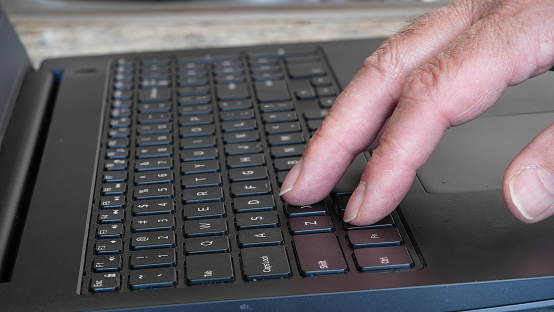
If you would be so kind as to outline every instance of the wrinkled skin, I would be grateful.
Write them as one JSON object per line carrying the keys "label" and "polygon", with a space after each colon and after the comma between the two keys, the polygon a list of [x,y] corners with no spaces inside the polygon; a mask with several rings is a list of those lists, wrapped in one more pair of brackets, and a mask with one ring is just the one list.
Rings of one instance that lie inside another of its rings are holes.
{"label": "wrinkled skin", "polygon": [[[301,160],[291,171],[284,182],[280,192],[284,200],[297,205],[313,203],[322,200],[332,189],[355,156],[365,150],[374,150],[357,188],[351,196],[344,215],[344,220],[357,225],[372,223],[379,220],[396,208],[412,184],[416,172],[428,158],[447,129],[467,122],[477,117],[495,103],[508,86],[514,85],[548,70],[554,66],[554,0],[458,0],[451,4],[423,16],[385,41],[376,52],[367,58],[362,68],[337,100],[323,124],[311,140]],[[535,138],[508,166],[503,180],[503,194],[508,209],[523,222],[538,222],[554,213],[554,123]]]}

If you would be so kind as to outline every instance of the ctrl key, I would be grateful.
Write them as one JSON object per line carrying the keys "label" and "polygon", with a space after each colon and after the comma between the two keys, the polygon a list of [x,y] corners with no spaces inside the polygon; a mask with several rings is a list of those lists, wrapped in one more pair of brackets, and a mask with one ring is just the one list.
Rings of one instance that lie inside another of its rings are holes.
{"label": "ctrl key", "polygon": [[90,287],[93,292],[108,292],[117,291],[120,286],[120,275],[117,273],[97,273],[92,276],[91,280]]}
{"label": "ctrl key", "polygon": [[403,269],[407,269],[413,266],[413,262],[407,250],[404,246],[392,246],[394,247],[363,248],[354,250],[353,256],[357,267],[359,271],[371,271],[382,270]]}

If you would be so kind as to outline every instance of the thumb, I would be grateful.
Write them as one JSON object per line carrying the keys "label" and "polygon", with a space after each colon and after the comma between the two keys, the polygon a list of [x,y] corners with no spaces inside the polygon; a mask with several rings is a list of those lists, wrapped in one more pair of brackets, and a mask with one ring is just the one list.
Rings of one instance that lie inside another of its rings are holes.
{"label": "thumb", "polygon": [[554,122],[530,142],[516,157],[508,167],[504,177],[504,184],[503,191],[504,199],[509,210],[520,220],[527,223],[532,223],[540,221],[554,214]]}

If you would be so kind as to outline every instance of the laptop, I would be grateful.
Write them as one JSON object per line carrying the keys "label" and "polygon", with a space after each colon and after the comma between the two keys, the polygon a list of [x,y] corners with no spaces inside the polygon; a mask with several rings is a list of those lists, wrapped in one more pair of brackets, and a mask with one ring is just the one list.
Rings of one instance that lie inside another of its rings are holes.
{"label": "laptop", "polygon": [[340,216],[370,154],[360,154],[336,188],[324,201],[301,207],[286,204],[276,195],[287,172],[296,162],[335,99],[380,40],[360,40],[78,57],[47,60],[35,71],[5,14],[0,8],[0,176],[0,300],[3,311],[390,311],[453,311],[465,310],[510,311],[554,307],[554,218],[535,224],[522,224],[507,212],[501,196],[502,173],[510,160],[534,136],[554,120],[554,73],[549,72],[509,89],[492,109],[468,124],[448,130],[432,157],[419,171],[408,194],[393,213],[377,223],[359,228],[342,222]]}

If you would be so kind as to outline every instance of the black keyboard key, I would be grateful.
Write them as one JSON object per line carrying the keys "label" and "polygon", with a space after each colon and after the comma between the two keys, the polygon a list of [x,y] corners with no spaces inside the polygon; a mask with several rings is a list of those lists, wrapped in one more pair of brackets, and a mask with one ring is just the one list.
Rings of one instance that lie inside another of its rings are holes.
{"label": "black keyboard key", "polygon": [[264,113],[263,112],[262,117],[262,118],[265,123],[275,123],[288,122],[297,121],[298,119],[296,112],[292,111],[286,111],[282,112]]}
{"label": "black keyboard key", "polygon": [[185,241],[185,253],[188,255],[196,254],[219,253],[224,253],[230,251],[230,244],[229,240],[227,236],[211,236],[209,237],[199,237],[187,238]]}
{"label": "black keyboard key", "polygon": [[245,76],[241,74],[236,74],[238,75],[225,75],[221,76],[221,75],[215,77],[215,80],[217,84],[221,84],[240,83],[245,82],[246,80]]}
{"label": "black keyboard key", "polygon": [[222,235],[226,234],[228,229],[226,220],[222,218],[214,218],[216,219],[211,219],[191,220],[185,221],[184,227],[183,231],[186,237],[212,236]]}
{"label": "black keyboard key", "polygon": [[220,173],[214,173],[208,173],[194,174],[182,176],[182,180],[181,180],[183,188],[191,188],[206,187],[221,186],[222,181]]}
{"label": "black keyboard key", "polygon": [[179,132],[181,137],[185,138],[190,137],[208,136],[216,134],[215,133],[215,126],[213,125],[197,125],[193,126],[190,126],[180,127]]}
{"label": "black keyboard key", "polygon": [[139,215],[160,214],[169,214],[175,212],[175,204],[172,198],[163,198],[161,199],[154,199],[135,201],[132,208],[133,215]]}
{"label": "black keyboard key", "polygon": [[125,217],[125,213],[123,209],[102,209],[98,215],[97,221],[102,224],[107,223],[120,223],[124,221]]}
{"label": "black keyboard key", "polygon": [[176,262],[176,254],[174,249],[150,249],[146,250],[137,250],[131,252],[130,260],[130,264],[132,269],[138,269],[158,267],[175,266]]}
{"label": "black keyboard key", "polygon": [[172,92],[170,88],[150,88],[148,89],[143,89],[139,90],[138,98],[140,103],[163,102],[169,102],[171,99],[171,94]]}
{"label": "black keyboard key", "polygon": [[261,180],[268,179],[269,175],[266,167],[250,167],[248,168],[237,168],[229,170],[229,178],[231,182],[235,182],[255,180]]}
{"label": "black keyboard key", "polygon": [[335,101],[336,101],[336,97],[325,97],[319,99],[319,105],[324,108],[331,108]]}
{"label": "black keyboard key", "polygon": [[121,195],[113,195],[109,196],[102,196],[100,199],[100,206],[102,209],[121,208],[125,206],[126,202],[126,197]]}
{"label": "black keyboard key", "polygon": [[274,166],[277,171],[287,171],[291,169],[300,159],[300,157],[296,156],[298,157],[277,158],[276,158],[274,162]]}
{"label": "black keyboard key", "polygon": [[235,220],[237,228],[241,230],[258,228],[277,227],[279,224],[279,219],[277,214],[273,211],[263,211],[261,212],[253,212],[249,213],[237,214]]}
{"label": "black keyboard key", "polygon": [[[113,94],[112,99],[115,100],[129,100],[133,98],[133,92],[128,90],[116,90]],[[123,81],[127,82],[133,79],[131,78],[133,77],[126,76],[128,77],[122,76],[121,76],[116,77],[121,79],[118,81]]]}
{"label": "black keyboard key", "polygon": [[98,225],[98,227],[96,231],[96,237],[99,238],[115,238],[122,237],[124,230],[123,225],[119,223],[115,223],[111,224],[102,224]]}
{"label": "black keyboard key", "polygon": [[278,158],[283,157],[302,156],[302,155],[306,148],[306,144],[296,144],[298,145],[293,145],[277,146],[271,147],[271,153],[273,157]]}
{"label": "black keyboard key", "polygon": [[156,231],[152,232],[147,232],[133,233],[131,236],[131,246],[133,250],[145,249],[160,248],[170,248],[175,246],[175,235],[174,231]]}
{"label": "black keyboard key", "polygon": [[191,126],[204,125],[211,124],[215,121],[213,115],[209,114],[205,114],[203,115],[187,115],[179,117],[179,122],[180,126]]}
{"label": "black keyboard key", "polygon": [[143,77],[139,82],[140,87],[145,89],[148,88],[166,88],[170,86],[170,80],[168,79],[149,79],[145,77]]}
{"label": "black keyboard key", "polygon": [[291,63],[287,64],[288,73],[290,77],[294,79],[307,78],[317,77],[326,75],[326,71],[321,63],[317,62],[310,63]]}
{"label": "black keyboard key", "polygon": [[283,80],[269,80],[265,81],[259,81],[255,82],[254,86],[256,91],[257,98],[261,103],[270,102],[278,102],[287,101],[291,99],[289,91],[285,81]]}
{"label": "black keyboard key", "polygon": [[95,255],[93,262],[93,270],[96,272],[112,272],[121,270],[122,260],[121,255]]}
{"label": "black keyboard key", "polygon": [[214,136],[204,136],[206,137],[201,137],[187,138],[181,139],[180,142],[181,149],[193,149],[206,148],[215,147],[216,145],[216,137]]}
{"label": "black keyboard key", "polygon": [[218,155],[218,150],[215,148],[200,148],[198,149],[191,149],[182,151],[180,157],[181,155],[181,160],[186,162],[191,161],[205,160],[216,159]]}
{"label": "black keyboard key", "polygon": [[201,95],[199,96],[191,96],[179,97],[178,100],[179,105],[185,106],[192,105],[207,104],[211,102],[211,96],[209,95]]}
{"label": "black keyboard key", "polygon": [[139,185],[156,184],[170,183],[174,181],[174,176],[173,171],[167,170],[163,170],[159,171],[152,171],[142,172],[135,175],[135,184]]}
{"label": "black keyboard key", "polygon": [[325,76],[321,77],[315,77],[310,79],[311,84],[316,87],[324,87],[331,86],[333,83],[330,77],[328,76]]}
{"label": "black keyboard key", "polygon": [[220,168],[218,160],[201,160],[195,161],[185,162],[181,164],[181,173],[185,175],[194,174],[208,173],[219,172]]}
{"label": "black keyboard key", "polygon": [[106,151],[106,155],[105,155],[107,159],[127,159],[129,156],[129,150],[126,148],[119,148],[115,149],[109,149]]}
{"label": "black keyboard key", "polygon": [[165,123],[169,123],[172,119],[172,114],[170,113],[146,113],[144,114],[138,114],[137,119],[138,123],[141,124],[152,124]]}
{"label": "black keyboard key", "polygon": [[258,211],[262,211],[275,210],[276,206],[274,199],[272,195],[263,195],[261,196],[244,197],[234,198],[233,201],[233,205],[234,211],[238,213]]}
{"label": "black keyboard key", "polygon": [[249,86],[245,83],[230,83],[228,84],[220,84],[216,85],[216,93],[219,101],[234,100],[242,100],[250,98]]}
{"label": "black keyboard key", "polygon": [[269,135],[267,139],[270,146],[287,145],[303,143],[305,143],[304,135],[300,132],[294,132],[296,133],[278,134]]}
{"label": "black keyboard key", "polygon": [[122,252],[123,248],[123,242],[121,238],[113,238],[111,239],[101,239],[97,240],[95,246],[95,250],[96,254],[118,254]]}
{"label": "black keyboard key", "polygon": [[279,102],[277,103],[268,103],[260,104],[259,107],[260,111],[264,113],[276,112],[285,111],[291,111],[295,108],[292,102]]}
{"label": "black keyboard key", "polygon": [[209,283],[230,282],[234,279],[232,260],[230,254],[226,253],[217,253],[215,254],[197,255],[185,256],[186,272],[186,279],[189,284],[201,284]]}
{"label": "black keyboard key", "polygon": [[119,273],[97,273],[92,276],[90,283],[90,287],[91,291],[96,292],[108,292],[117,291],[120,287],[120,277]]}
{"label": "black keyboard key", "polygon": [[310,85],[309,87],[296,89],[295,92],[297,99],[302,100],[311,100],[316,98],[316,92]]}
{"label": "black keyboard key", "polygon": [[262,143],[258,142],[247,142],[245,143],[237,143],[229,144],[225,145],[225,151],[227,155],[244,155],[251,154],[260,153],[263,151],[263,147]]}
{"label": "black keyboard key", "polygon": [[111,138],[127,138],[130,136],[131,130],[128,128],[114,128],[109,130],[108,135]]}
{"label": "black keyboard key", "polygon": [[399,231],[395,228],[376,228],[374,229],[365,229],[354,231],[349,231],[347,237],[350,244],[353,248],[374,247],[386,246],[399,245],[403,242]]}
{"label": "black keyboard key", "polygon": [[169,145],[167,146],[150,146],[146,147],[138,148],[135,155],[137,159],[146,158],[167,157],[171,156],[173,152],[173,147]]}
{"label": "black keyboard key", "polygon": [[175,218],[171,215],[143,215],[133,217],[131,225],[131,229],[135,232],[152,231],[171,230],[175,228]]}
{"label": "black keyboard key", "polygon": [[221,218],[225,216],[226,212],[224,203],[220,202],[216,202],[212,203],[204,203],[192,204],[184,205],[183,210],[183,215],[186,220],[203,219],[214,218]]}
{"label": "black keyboard key", "polygon": [[413,261],[407,250],[404,246],[391,246],[393,247],[371,248],[355,249],[353,256],[358,270],[362,271],[389,270],[394,269],[407,269],[413,266]]}
{"label": "black keyboard key", "polygon": [[133,101],[129,100],[115,100],[111,102],[112,104],[111,103],[112,108],[117,108],[115,109],[122,108],[126,108],[128,109],[132,107],[133,103]]}
{"label": "black keyboard key", "polygon": [[202,76],[201,77],[181,76],[180,76],[178,80],[177,81],[178,86],[184,87],[195,86],[203,86],[207,84],[208,79]]}
{"label": "black keyboard key", "polygon": [[316,88],[316,92],[318,97],[325,97],[336,96],[338,93],[336,89],[334,87],[330,86],[326,86],[324,87],[318,87]]}
{"label": "black keyboard key", "polygon": [[225,121],[236,120],[251,119],[255,118],[255,116],[253,110],[249,109],[245,110],[240,110],[222,111],[220,114],[220,119]]}
{"label": "black keyboard key", "polygon": [[308,120],[307,123],[308,129],[312,131],[316,131],[317,130],[322,126],[323,120]]}
{"label": "black keyboard key", "polygon": [[322,201],[314,204],[301,206],[297,206],[291,205],[287,203],[285,207],[285,210],[289,218],[308,216],[319,215],[323,215],[327,214],[327,207],[324,201]]}
{"label": "black keyboard key", "polygon": [[294,235],[305,234],[320,233],[331,232],[335,229],[331,218],[327,215],[315,215],[317,216],[312,216],[292,218],[289,221],[290,230]]}
{"label": "black keyboard key", "polygon": [[126,192],[127,188],[127,183],[117,182],[115,183],[106,183],[102,185],[102,195],[122,195]]}
{"label": "black keyboard key", "polygon": [[210,89],[209,86],[206,86],[203,85],[199,86],[186,86],[178,88],[177,91],[178,96],[191,96],[202,95],[206,95],[210,93]]}
{"label": "black keyboard key", "polygon": [[252,107],[252,101],[250,100],[240,100],[236,101],[225,101],[219,102],[219,108],[223,111],[236,110],[251,109]]}
{"label": "black keyboard key", "polygon": [[255,229],[242,230],[238,232],[238,241],[241,248],[250,247],[254,247],[276,245],[280,245],[284,243],[283,238],[282,231],[278,228],[261,228]]}
{"label": "black keyboard key", "polygon": [[172,129],[172,124],[168,123],[161,123],[159,124],[142,124],[137,126],[137,133],[140,135],[144,135],[161,134],[170,133]]}
{"label": "black keyboard key", "polygon": [[113,128],[126,128],[130,127],[131,123],[132,123],[131,119],[127,118],[120,118],[118,119],[111,119],[109,122],[110,127]]}
{"label": "black keyboard key", "polygon": [[251,119],[250,120],[228,121],[226,121],[222,122],[221,127],[224,132],[228,132],[243,131],[253,130],[257,129],[257,124],[255,120]]}
{"label": "black keyboard key", "polygon": [[329,109],[309,109],[305,111],[304,112],[304,117],[309,120],[318,119],[323,119],[328,115],[329,111]]}
{"label": "black keyboard key", "polygon": [[339,243],[336,236],[332,233],[324,233],[322,234],[314,234],[298,236],[294,237],[294,249],[296,253],[300,268],[302,274],[308,276],[312,275],[331,274],[344,273],[349,269],[345,260]]}
{"label": "black keyboard key", "polygon": [[221,187],[203,187],[199,188],[185,189],[183,192],[183,202],[186,204],[212,202],[218,202],[223,200],[223,191]]}
{"label": "black keyboard key", "polygon": [[181,116],[200,115],[210,114],[213,113],[213,107],[210,103],[205,105],[196,105],[182,106],[178,108],[179,113]]}
{"label": "black keyboard key", "polygon": [[153,171],[168,170],[173,168],[173,159],[168,157],[164,157],[160,158],[154,158],[142,159],[135,163],[135,170],[139,172],[146,171]]}
{"label": "black keyboard key", "polygon": [[172,198],[174,195],[174,188],[172,184],[156,184],[152,185],[143,185],[137,186],[134,190],[134,198],[137,200],[145,199],[166,198]]}
{"label": "black keyboard key", "polygon": [[107,147],[111,149],[118,148],[124,148],[128,147],[130,142],[128,138],[112,138],[107,141]]}
{"label": "black keyboard key", "polygon": [[258,141],[260,140],[260,136],[258,131],[243,131],[241,132],[230,132],[224,133],[223,139],[225,143],[234,143],[253,142]]}
{"label": "black keyboard key", "polygon": [[156,268],[137,270],[131,271],[129,279],[129,284],[132,289],[156,288],[161,287],[170,287],[174,286],[177,282],[177,274],[175,268],[171,267],[165,268]]}
{"label": "black keyboard key", "polygon": [[137,146],[142,147],[147,146],[164,145],[168,145],[172,143],[172,136],[167,134],[157,134],[153,135],[141,135],[137,136],[136,141]]}
{"label": "black keyboard key", "polygon": [[256,280],[278,278],[285,278],[291,275],[290,265],[289,265],[287,253],[283,246],[272,246],[268,247],[254,247],[241,250],[241,256],[244,278],[248,280]]}
{"label": "black keyboard key", "polygon": [[297,122],[285,122],[281,123],[276,123],[266,124],[265,127],[265,131],[269,134],[278,134],[294,132],[299,132],[302,130],[300,124]]}
{"label": "black keyboard key", "polygon": [[229,168],[233,168],[252,167],[265,165],[265,156],[262,154],[252,154],[250,155],[243,155],[229,156],[227,159],[227,164]]}
{"label": "black keyboard key", "polygon": [[126,159],[108,159],[104,164],[104,170],[109,171],[122,171],[127,169],[128,163]]}
{"label": "black keyboard key", "polygon": [[263,180],[255,181],[237,182],[231,183],[231,194],[233,197],[250,196],[262,195],[266,194],[271,193],[271,185],[269,181]]}

